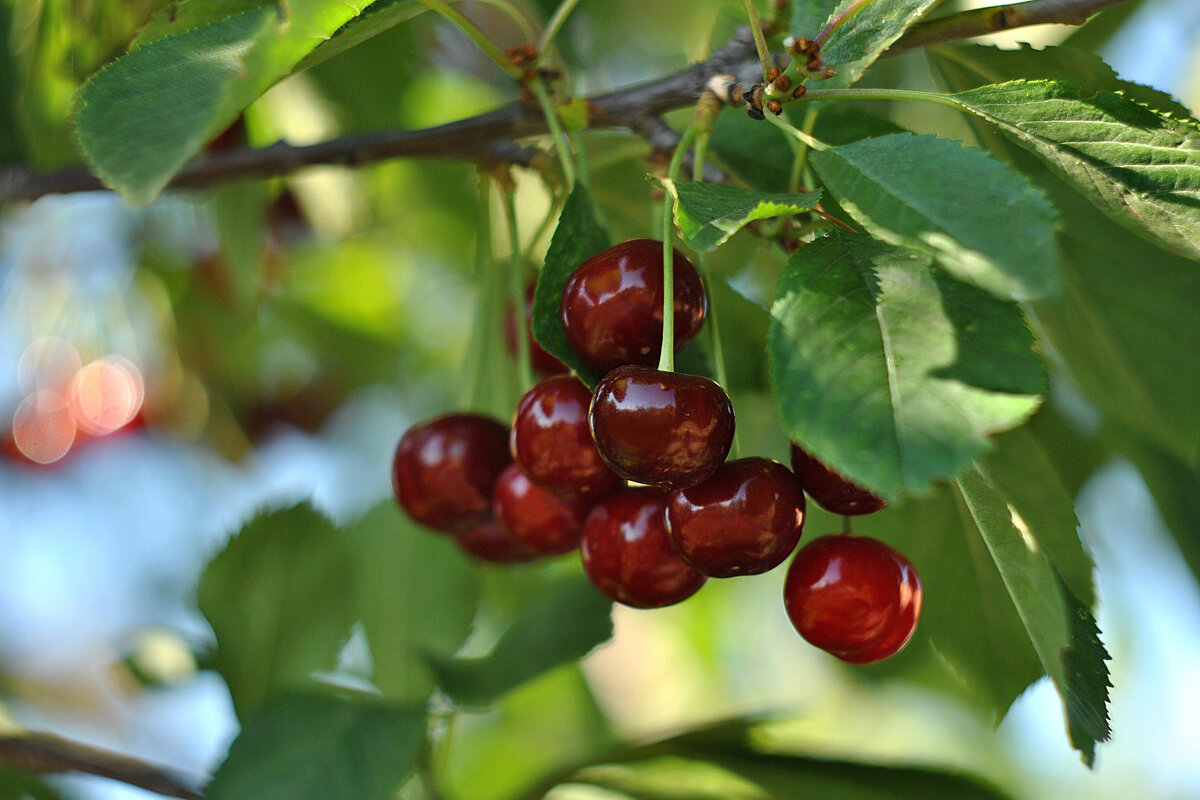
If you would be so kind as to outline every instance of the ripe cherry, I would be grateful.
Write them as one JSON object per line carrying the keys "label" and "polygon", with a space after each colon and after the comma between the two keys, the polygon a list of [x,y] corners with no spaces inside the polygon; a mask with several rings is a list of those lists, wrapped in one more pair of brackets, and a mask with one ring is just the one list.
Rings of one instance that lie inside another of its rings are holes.
{"label": "ripe cherry", "polygon": [[672,489],[688,487],[706,479],[723,463],[731,447],[734,430],[734,411],[727,394],[718,384],[704,377],[662,371],[640,366],[623,366],[610,371],[596,387],[589,414],[592,437],[601,456],[618,475],[637,482]]}
{"label": "ripe cherry", "polygon": [[519,467],[535,484],[561,495],[597,499],[610,493],[622,484],[621,479],[609,469],[596,451],[588,426],[588,409],[592,394],[582,382],[571,376],[555,376],[541,381],[526,393],[516,408],[511,435],[511,452]]}
{"label": "ripe cherry", "polygon": [[711,577],[729,577],[764,573],[780,564],[794,549],[800,537],[805,514],[805,500],[802,488],[792,472],[776,461],[754,457],[732,461],[723,465],[708,479],[692,487],[670,492],[667,509],[668,529],[678,551],[693,568]]}
{"label": "ripe cherry", "polygon": [[[662,242],[648,239],[636,239],[619,244],[584,261],[567,280],[562,300],[562,315],[568,342],[583,361],[602,374],[624,364],[655,365],[658,361],[662,340],[664,291]],[[697,270],[677,249],[673,256],[674,347],[676,352],[692,340],[703,324],[707,309],[707,296]]]}
{"label": "ripe cherry", "polygon": [[789,568],[784,589],[785,608],[796,630],[810,643],[849,663],[864,664],[883,660],[900,651],[911,637],[916,627],[922,605],[922,587],[917,573],[906,557],[884,543],[870,538],[851,535],[829,535],[817,539],[799,549]]}
{"label": "ripe cherry", "polygon": [[[545,375],[565,374],[568,370],[564,364],[539,345],[532,335],[531,320],[536,281],[531,281],[527,284],[524,314],[524,331],[528,342],[531,364],[534,370]],[[505,324],[505,337],[507,348],[511,354],[516,355],[518,351],[517,342],[517,326],[515,309],[510,305],[506,311]]]}
{"label": "ripe cherry", "polygon": [[791,449],[791,461],[792,467],[809,496],[821,507],[833,513],[848,516],[874,513],[886,507],[888,503],[872,492],[851,482],[820,462],[793,442]]}
{"label": "ripe cherry", "polygon": [[593,505],[591,500],[575,500],[562,497],[533,484],[514,463],[502,473],[494,489],[493,506],[496,519],[530,550],[539,554],[554,555],[565,553],[577,547],[585,520]]}
{"label": "ripe cherry", "polygon": [[666,492],[649,487],[628,487],[620,490],[595,506],[586,520],[580,545],[581,560],[589,579],[606,595],[617,602],[637,608],[659,608],[680,602],[699,590],[707,578],[686,564],[672,546],[666,527],[665,516]]}
{"label": "ripe cherry", "polygon": [[449,414],[421,423],[411,428],[403,435],[394,454],[392,475],[394,494],[402,509],[417,522],[437,530],[454,531],[475,525],[491,516],[493,488],[499,475],[512,460],[507,446],[508,432],[500,423],[488,417],[474,414]]}
{"label": "ripe cherry", "polygon": [[456,545],[466,553],[482,561],[497,564],[509,564],[524,563],[535,559],[540,555],[528,547],[499,521],[493,518],[489,518],[454,534],[453,538]]}

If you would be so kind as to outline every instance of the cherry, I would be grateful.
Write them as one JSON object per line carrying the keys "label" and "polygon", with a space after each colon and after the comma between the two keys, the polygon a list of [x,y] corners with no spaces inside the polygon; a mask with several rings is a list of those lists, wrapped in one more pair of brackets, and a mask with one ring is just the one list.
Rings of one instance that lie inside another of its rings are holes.
{"label": "cherry", "polygon": [[[531,317],[537,280],[528,282],[526,289],[525,314],[525,334],[528,342],[531,364],[534,370],[545,375],[554,375],[566,373],[568,369],[564,364],[544,349],[533,337],[531,325]],[[505,337],[508,351],[515,356],[518,352],[517,341],[517,326],[515,309],[510,305],[506,311],[505,324]]]}
{"label": "cherry", "polygon": [[454,531],[475,525],[491,516],[493,488],[499,475],[511,461],[507,445],[508,434],[504,426],[489,417],[466,413],[445,415],[423,422],[411,428],[403,435],[394,454],[392,475],[394,494],[402,509],[417,522],[437,530]]}
{"label": "cherry", "polygon": [[571,376],[555,376],[543,380],[530,389],[519,402],[515,412],[510,441],[513,457],[522,470],[535,484],[561,495],[597,499],[610,493],[621,485],[621,479],[608,468],[597,452],[588,427],[588,409],[592,394],[582,382]]}
{"label": "cherry", "polygon": [[734,430],[734,411],[727,394],[718,384],[704,377],[661,371],[641,366],[621,366],[609,372],[596,387],[589,414],[591,433],[600,455],[618,475],[636,482],[674,489],[691,486],[707,478],[724,462],[731,446]]}
{"label": "cherry", "polygon": [[920,614],[922,599],[922,587],[917,573],[906,557],[884,543],[870,538],[845,534],[824,536],[809,543],[798,551],[788,571],[784,592],[785,609],[797,631],[812,644],[847,662],[861,664],[883,660],[900,651],[913,635]]}
{"label": "cherry", "polygon": [[499,521],[493,518],[488,518],[455,534],[453,538],[456,545],[466,553],[482,561],[498,564],[508,564],[523,563],[536,559],[539,554],[528,547]]}
{"label": "cherry", "polygon": [[[656,365],[662,344],[664,291],[662,242],[648,239],[635,239],[617,245],[587,259],[573,272],[566,284],[562,300],[562,315],[568,342],[583,361],[602,374],[624,364]],[[677,352],[692,340],[703,324],[707,309],[707,297],[697,269],[676,249],[673,260],[674,348]]]}
{"label": "cherry", "polygon": [[513,463],[501,474],[494,489],[493,506],[496,519],[530,550],[539,554],[554,555],[565,553],[577,547],[585,520],[593,505],[591,500],[575,500],[564,498],[534,484]]}
{"label": "cherry", "polygon": [[821,507],[833,513],[848,516],[874,513],[886,507],[887,502],[870,491],[851,482],[820,462],[793,442],[791,449],[791,461],[792,467],[809,496]]}
{"label": "cherry", "polygon": [[704,576],[687,565],[672,546],[665,523],[666,492],[650,487],[629,487],[620,490],[596,505],[586,519],[580,545],[581,558],[586,574],[596,587],[613,600],[637,608],[658,608],[678,603],[695,593],[707,581]]}
{"label": "cherry", "polygon": [[732,461],[723,465],[708,479],[692,487],[670,492],[667,508],[667,524],[671,537],[684,560],[698,571],[712,577],[729,577],[764,573],[779,565],[794,549],[800,537],[805,514],[805,500],[802,488],[792,472],[776,461],[754,457]]}

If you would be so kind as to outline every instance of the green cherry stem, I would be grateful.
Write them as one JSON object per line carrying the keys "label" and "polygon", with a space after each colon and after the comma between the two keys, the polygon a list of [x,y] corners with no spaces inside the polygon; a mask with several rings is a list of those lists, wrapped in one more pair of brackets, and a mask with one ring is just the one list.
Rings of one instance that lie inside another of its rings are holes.
{"label": "green cherry stem", "polygon": [[[803,175],[807,162],[809,152],[811,148],[800,142],[796,150],[789,179],[789,192],[794,193],[798,192],[802,183]],[[801,131],[810,136],[815,126],[818,113],[817,108],[810,106],[807,110]]]}
{"label": "green cherry stem", "polygon": [[561,164],[566,181],[569,187],[575,184],[575,171],[573,159],[569,149],[553,102],[540,75],[534,72],[528,80],[528,85],[537,100],[545,118]]}
{"label": "green cherry stem", "polygon": [[469,19],[459,12],[440,0],[418,0],[424,5],[440,14],[456,26],[479,46],[481,50],[512,78],[519,80],[524,76],[524,70],[513,63],[506,54],[485,32]]}
{"label": "green cherry stem", "polygon": [[543,53],[555,38],[571,13],[578,4],[580,0],[562,0],[543,31],[537,45],[537,50],[539,54]]}
{"label": "green cherry stem", "polygon": [[483,382],[483,370],[487,339],[491,336],[494,328],[492,296],[495,290],[495,271],[492,267],[490,188],[490,181],[481,175],[479,210],[477,226],[474,272],[479,281],[479,295],[471,327],[465,359],[465,374],[461,389],[460,406],[465,409],[478,410]]}
{"label": "green cherry stem", "polygon": [[816,150],[828,150],[830,146],[812,136],[811,134],[796,128],[780,115],[776,115],[768,112],[764,117],[768,122],[778,128],[791,137],[797,140],[809,148]]}
{"label": "green cherry stem", "polygon": [[752,0],[743,0],[744,5],[756,48],[761,64],[764,82],[769,80],[768,76],[773,67],[771,55],[764,35],[760,18]]}
{"label": "green cherry stem", "polygon": [[515,192],[512,187],[502,185],[498,180],[497,186],[504,200],[503,207],[511,248],[511,256],[506,269],[509,281],[509,301],[512,306],[514,314],[516,349],[519,389],[522,395],[530,389],[534,383],[530,349],[528,339],[525,333],[525,300],[524,289],[525,263],[520,245],[519,229],[515,198]]}
{"label": "green cherry stem", "polygon": [[[664,191],[662,222],[663,270],[664,291],[663,296],[663,332],[658,369],[665,372],[674,372],[673,265],[673,240],[674,236],[673,209],[674,198],[670,191]],[[698,134],[698,126],[694,122],[684,132],[672,155],[667,172],[667,177],[671,182],[675,181],[680,171],[684,155]]]}

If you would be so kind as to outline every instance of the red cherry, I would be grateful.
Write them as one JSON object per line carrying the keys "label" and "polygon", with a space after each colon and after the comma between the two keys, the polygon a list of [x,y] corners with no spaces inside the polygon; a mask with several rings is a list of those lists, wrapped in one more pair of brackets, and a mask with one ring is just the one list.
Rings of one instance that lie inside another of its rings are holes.
{"label": "red cherry", "polygon": [[[619,244],[587,259],[572,273],[565,287],[562,302],[563,321],[568,342],[583,361],[602,374],[624,364],[656,365],[662,344],[664,284],[662,243],[651,239],[636,239]],[[693,339],[703,324],[707,309],[707,297],[697,269],[676,249],[673,260],[674,349],[678,351]]]}
{"label": "red cherry", "polygon": [[862,664],[879,661],[898,653],[910,639],[916,627],[922,605],[922,587],[917,573],[906,557],[884,543],[870,538],[851,535],[831,535],[816,539],[800,549],[789,567],[784,590],[785,609],[797,631],[810,643],[849,663]]}
{"label": "red cherry", "polygon": [[673,489],[691,486],[709,477],[724,461],[731,447],[734,430],[734,411],[728,396],[718,384],[704,377],[662,371],[640,366],[623,366],[610,371],[596,387],[589,414],[592,437],[601,456],[618,475],[637,482]]}
{"label": "red cherry", "polygon": [[511,564],[528,562],[537,558],[539,554],[529,548],[499,521],[490,518],[456,533],[453,537],[456,545],[466,553],[482,561],[498,564]]}
{"label": "red cherry", "polygon": [[620,490],[595,506],[586,520],[580,545],[581,560],[589,579],[606,595],[617,602],[637,608],[659,608],[680,602],[699,590],[707,578],[686,564],[672,546],[665,523],[666,492],[649,487],[628,487]]}
{"label": "red cherry", "polygon": [[[525,314],[525,333],[529,347],[531,364],[534,370],[545,375],[554,375],[566,373],[569,368],[539,345],[532,335],[531,319],[536,280],[528,283],[526,289]],[[517,344],[517,327],[515,310],[510,304],[506,310],[505,325],[505,337],[507,348],[511,354],[516,355],[518,351]]]}
{"label": "red cherry", "polygon": [[598,454],[588,427],[588,409],[592,394],[582,382],[571,376],[555,376],[541,381],[526,393],[516,407],[510,441],[513,458],[524,473],[537,485],[561,495],[597,499],[610,493],[621,485],[621,479],[608,468]]}
{"label": "red cherry", "polygon": [[421,423],[408,430],[401,439],[395,452],[392,475],[394,494],[402,509],[414,520],[430,528],[446,531],[460,530],[483,521],[491,515],[493,488],[499,475],[511,461],[507,445],[508,434],[504,426],[489,417],[473,414],[450,414]]}
{"label": "red cherry", "polygon": [[808,495],[821,507],[833,513],[848,516],[874,513],[886,507],[887,502],[870,491],[851,482],[820,462],[793,442],[791,449],[791,461],[792,467]]}
{"label": "red cherry", "polygon": [[534,484],[513,463],[502,473],[494,489],[493,506],[496,518],[531,551],[546,555],[557,555],[575,549],[578,545],[584,522],[594,503],[590,499],[576,500],[564,498]]}
{"label": "red cherry", "polygon": [[805,514],[805,500],[802,488],[792,472],[776,461],[754,457],[732,461],[723,465],[708,479],[692,487],[670,492],[667,509],[668,530],[680,554],[693,568],[711,577],[728,577],[765,573],[781,563],[794,549],[800,537]]}

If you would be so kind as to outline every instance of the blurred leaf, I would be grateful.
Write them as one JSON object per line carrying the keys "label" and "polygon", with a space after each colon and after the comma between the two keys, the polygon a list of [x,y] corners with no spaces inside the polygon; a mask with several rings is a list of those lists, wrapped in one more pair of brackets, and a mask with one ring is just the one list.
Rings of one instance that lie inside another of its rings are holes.
{"label": "blurred leaf", "polygon": [[149,43],[130,52],[93,76],[80,90],[76,126],[76,141],[94,173],[134,204],[148,203],[201,146],[227,126],[269,87],[290,73],[302,58],[359,11],[340,0],[290,0],[286,10],[272,6],[254,9]]}
{"label": "blurred leaf", "polygon": [[287,694],[275,698],[247,719],[206,792],[207,800],[258,800],[272,796],[292,800],[388,800],[414,768],[425,737],[426,717],[422,707],[392,706],[373,700],[312,694]]}
{"label": "blurred leaf", "polygon": [[820,199],[820,191],[801,194],[771,194],[720,184],[685,182],[676,182],[663,179],[658,181],[674,198],[674,220],[690,246],[697,250],[711,253],[726,241],[735,233],[752,221],[812,211]]}
{"label": "blurred leaf", "polygon": [[786,432],[817,457],[851,479],[893,500],[902,492],[927,493],[935,480],[952,476],[988,448],[987,434],[1016,426],[1035,410],[1045,384],[1039,359],[1032,351],[1033,339],[1018,308],[933,270],[926,255],[888,246],[862,235],[836,232],[800,249],[787,264],[777,287],[768,352],[774,394]]}
{"label": "blurred leaf", "polygon": [[611,602],[598,592],[583,575],[575,574],[551,580],[526,599],[510,627],[504,632],[488,654],[479,657],[434,659],[432,663],[440,687],[456,702],[467,705],[485,705],[519,685],[561,664],[578,660],[612,636]]}
{"label": "blurred leaf", "polygon": [[19,111],[18,102],[20,82],[16,60],[11,46],[13,9],[9,3],[0,3],[0,44],[4,45],[0,51],[0,117],[7,121],[0,129],[0,164],[15,164],[24,161],[24,156],[19,127],[16,123]]}
{"label": "blurred leaf", "polygon": [[352,594],[368,640],[375,665],[374,684],[388,697],[423,702],[435,685],[427,663],[428,656],[448,656],[461,646],[467,635],[478,604],[480,580],[476,569],[448,537],[421,530],[401,513],[391,500],[374,508],[368,515],[348,528],[346,535],[353,552],[355,580],[352,587],[344,587],[343,594]]}
{"label": "blurred leaf", "polygon": [[965,110],[980,116],[1048,163],[1056,173],[1118,223],[1140,235],[1150,236],[1186,258],[1200,258],[1200,125],[1194,120],[1165,116],[1112,92],[1084,92],[1064,83],[1017,81],[998,85],[988,85],[954,95],[950,98]]}
{"label": "blurred leaf", "polygon": [[1110,733],[1107,714],[1109,679],[1106,663],[1109,657],[1098,637],[1099,632],[1090,610],[1070,593],[1031,530],[1018,526],[1010,504],[983,472],[970,468],[956,480],[959,493],[1003,580],[1013,603],[1019,613],[1044,669],[1051,678],[1064,702],[1071,741],[1089,766],[1093,766],[1095,742],[1108,740]]}
{"label": "blurred leaf", "polygon": [[44,784],[39,778],[20,771],[12,770],[0,764],[0,800],[60,800],[60,794]]}
{"label": "blurred leaf", "polygon": [[789,33],[797,38],[805,38],[812,40],[819,33],[831,14],[839,5],[838,0],[789,0],[790,8]]}
{"label": "blurred leaf", "polygon": [[845,210],[874,235],[890,243],[928,252],[956,278],[976,285],[1000,297],[1032,298],[1054,295],[1062,290],[1053,237],[1056,213],[1045,197],[1024,178],[986,153],[950,140],[904,133],[864,140],[810,154],[811,165]]}
{"label": "blurred leaf", "polygon": [[1113,37],[1143,5],[1143,0],[1134,0],[1109,8],[1089,18],[1084,24],[1073,29],[1063,41],[1062,44],[1081,51],[1097,51],[1109,43]]}
{"label": "blurred leaf", "polygon": [[840,13],[857,6],[847,20],[828,37],[822,50],[822,56],[827,66],[836,69],[836,75],[820,82],[821,88],[838,88],[848,86],[857,81],[867,67],[872,63],[898,38],[936,4],[939,0],[875,0],[865,3],[854,0],[842,0],[835,12]]}
{"label": "blurred leaf", "polygon": [[346,590],[353,585],[353,569],[346,538],[332,523],[305,504],[261,515],[250,521],[206,567],[198,589],[198,603],[218,639],[214,665],[227,682],[239,718],[243,720],[276,689],[307,684],[313,671],[330,670],[355,618],[352,594]]}
{"label": "blurred leaf", "polygon": [[212,194],[222,254],[228,270],[235,307],[242,310],[249,310],[258,297],[265,246],[264,236],[269,194],[268,184],[260,181],[218,187]]}
{"label": "blurred leaf", "polygon": [[535,339],[543,348],[567,365],[591,388],[603,377],[582,362],[568,344],[561,316],[561,298],[567,282],[573,272],[583,261],[607,248],[611,242],[608,234],[597,221],[596,213],[586,188],[578,182],[565,203],[539,275],[532,314],[532,330]]}

